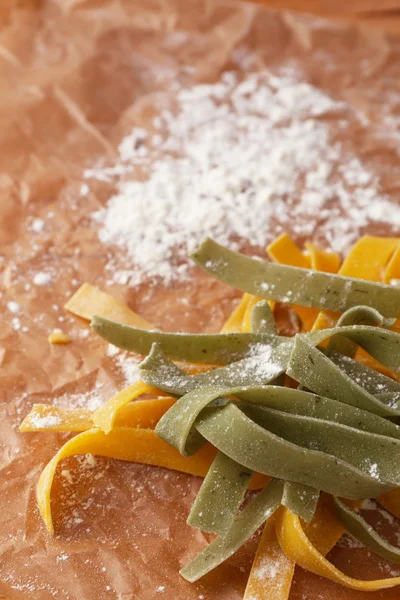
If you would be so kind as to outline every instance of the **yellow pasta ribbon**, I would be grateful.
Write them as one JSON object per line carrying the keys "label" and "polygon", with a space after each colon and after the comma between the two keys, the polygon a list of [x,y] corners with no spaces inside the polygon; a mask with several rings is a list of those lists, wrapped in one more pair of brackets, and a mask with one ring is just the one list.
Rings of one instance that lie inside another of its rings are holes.
{"label": "yellow pasta ribbon", "polygon": [[93,286],[88,283],[84,283],[68,301],[65,305],[66,309],[77,316],[90,321],[95,314],[124,324],[140,328],[149,329],[154,329],[153,325],[130,309],[121,301]]}
{"label": "yellow pasta ribbon", "polygon": [[265,524],[247,584],[243,600],[286,600],[289,596],[291,585],[295,567],[295,562],[287,557],[281,548],[278,542],[275,530],[275,520],[273,516]]}
{"label": "yellow pasta ribbon", "polygon": [[307,269],[311,268],[311,261],[310,256],[303,254],[293,240],[285,233],[283,233],[274,240],[266,249],[268,254],[274,261],[279,263]]}
{"label": "yellow pasta ribbon", "polygon": [[109,400],[94,412],[92,417],[94,425],[106,433],[109,433],[112,429],[118,413],[123,407],[136,398],[147,393],[158,395],[165,396],[165,393],[142,382],[143,381],[139,381],[124,389],[115,395]]}
{"label": "yellow pasta ribbon", "polygon": [[[37,497],[40,513],[50,533],[54,533],[51,512],[51,489],[58,463],[66,457],[82,454],[93,454],[121,460],[163,467],[182,472],[204,477],[215,458],[216,451],[210,444],[206,444],[198,453],[186,458],[166,442],[160,439],[150,427],[154,427],[163,414],[170,408],[175,401],[172,397],[163,399],[138,401],[125,406],[117,416],[116,426],[107,434],[97,429],[89,428],[68,441],[46,466],[40,477],[37,488]],[[66,415],[67,409],[46,408],[54,410],[41,410],[33,413],[37,420],[38,414],[59,416],[65,419],[61,426],[52,426],[52,431],[65,431],[68,422],[77,431],[79,427],[86,427],[90,424],[85,411],[78,409],[70,410],[71,415]],[[265,486],[268,480],[266,476],[255,473],[251,480],[250,489],[259,489]],[[38,427],[33,425],[28,415],[23,424],[25,431],[38,431]],[[86,416],[86,421],[80,417]],[[47,405],[35,405],[41,407]],[[46,427],[46,431],[51,429]]]}
{"label": "yellow pasta ribbon", "polygon": [[25,418],[19,428],[20,432],[35,432],[39,431],[46,432],[52,431],[63,432],[82,432],[93,427],[92,412],[86,409],[63,409],[52,405],[42,404],[34,404],[30,412]]}
{"label": "yellow pasta ribbon", "polygon": [[277,513],[276,518],[276,532],[279,543],[287,557],[303,568],[313,573],[329,579],[346,587],[360,591],[375,591],[400,585],[400,577],[376,580],[365,581],[352,578],[346,575],[338,569],[324,557],[322,553],[314,546],[304,532],[300,519],[282,506]]}
{"label": "yellow pasta ribbon", "polygon": [[335,274],[337,273],[340,267],[340,255],[336,253],[326,251],[319,248],[310,242],[306,242],[305,247],[309,255],[310,259],[310,268],[314,270],[332,273]]}
{"label": "yellow pasta ribbon", "polygon": [[[365,257],[365,263],[360,271],[359,260],[360,250],[355,250],[354,263],[353,265],[351,259],[352,250],[347,260],[348,265],[347,268],[349,272],[343,274],[362,279],[369,279],[372,281],[381,281],[384,283],[389,283],[391,279],[396,279],[400,274],[400,238],[368,238],[360,239],[361,247],[361,256],[364,251]],[[363,350],[359,349],[357,353],[357,360],[365,365],[399,381],[400,381],[400,375],[392,371],[379,363]],[[363,248],[365,244],[364,240],[373,241],[368,255]],[[400,331],[400,321],[396,321],[393,330]]]}
{"label": "yellow pasta ribbon", "polygon": [[234,332],[241,331],[242,324],[248,302],[251,295],[247,293],[244,293],[239,303],[220,330],[223,333],[230,333]]}
{"label": "yellow pasta ribbon", "polygon": [[377,500],[383,507],[396,517],[400,519],[400,487],[390,491],[378,497]]}
{"label": "yellow pasta ribbon", "polygon": [[383,280],[384,283],[389,284],[392,282],[400,285],[400,243],[399,243],[390,260],[387,266]]}
{"label": "yellow pasta ribbon", "polygon": [[55,472],[60,461],[70,456],[82,454],[92,454],[132,462],[157,466],[204,477],[216,456],[216,451],[210,444],[206,444],[200,451],[189,457],[184,457],[170,445],[159,438],[153,430],[147,429],[124,427],[116,427],[106,434],[98,429],[91,429],[75,436],[67,442],[62,447],[47,465],[40,476],[37,488],[37,499],[40,513],[49,532],[54,533],[51,511],[50,495]]}
{"label": "yellow pasta ribbon", "polygon": [[[345,528],[337,518],[335,512],[332,498],[329,494],[322,493],[320,497],[316,511],[312,521],[308,524],[303,522],[303,529],[312,544],[325,556],[337,543],[345,532]],[[360,502],[351,501],[350,505],[356,507]]]}
{"label": "yellow pasta ribbon", "polygon": [[[26,416],[20,427],[20,432],[35,432],[39,431],[46,432],[50,431],[61,432],[82,432],[94,427],[93,418],[93,413],[86,409],[63,409],[51,405],[41,404],[35,404],[32,408],[31,412]],[[116,416],[115,423],[115,427],[129,427],[154,428],[160,419],[165,413],[176,401],[174,398],[164,397],[164,398],[145,400],[138,400],[123,407]]]}
{"label": "yellow pasta ribbon", "polygon": [[208,372],[214,368],[215,368],[221,365],[202,363],[186,363],[177,361],[177,366],[179,366],[185,373],[189,375],[193,375]]}
{"label": "yellow pasta ribbon", "polygon": [[[275,522],[272,528],[267,521],[257,552],[251,571],[244,600],[251,600],[255,598],[259,600],[288,600],[291,584],[294,572],[295,562],[286,556],[277,540],[275,528]],[[327,494],[321,494],[315,514],[310,524],[303,523],[303,531],[313,545],[324,557],[334,547],[346,530],[336,517],[332,497]],[[360,502],[351,502],[350,506],[355,507],[361,504]],[[276,564],[279,564],[279,572],[276,572]],[[264,576],[260,577],[263,572]]]}
{"label": "yellow pasta ribbon", "polygon": [[[106,433],[109,433],[113,427],[119,413],[131,401],[144,394],[152,394],[158,396],[165,396],[166,394],[161,390],[152,387],[139,380],[138,382],[124,389],[115,395],[93,413],[92,419],[94,425]],[[185,365],[186,369],[190,371],[194,374],[200,372],[206,372],[212,368],[212,365],[192,365],[187,369],[188,365]]]}

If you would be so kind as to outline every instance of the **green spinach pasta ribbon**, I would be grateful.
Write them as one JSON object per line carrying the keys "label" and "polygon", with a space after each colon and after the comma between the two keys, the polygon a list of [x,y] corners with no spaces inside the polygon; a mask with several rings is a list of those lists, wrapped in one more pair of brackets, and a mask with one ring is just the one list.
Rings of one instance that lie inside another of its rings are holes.
{"label": "green spinach pasta ribbon", "polygon": [[352,510],[338,498],[334,498],[335,511],[337,516],[349,533],[365,546],[374,551],[377,555],[400,564],[400,548],[393,546],[385,540],[358,514]]}
{"label": "green spinach pasta ribbon", "polygon": [[283,491],[283,482],[278,480],[272,480],[267,485],[237,516],[224,536],[218,536],[200,553],[188,564],[180,571],[181,575],[190,582],[196,581],[230,557],[244,544],[246,540],[254,534],[260,526],[268,520],[276,511],[279,507],[281,503]]}
{"label": "green spinach pasta ribbon", "polygon": [[276,301],[325,310],[341,312],[358,305],[371,306],[386,317],[400,317],[400,289],[393,286],[296,267],[272,263],[259,259],[251,258],[223,247],[210,239],[206,239],[196,251],[191,255],[194,261],[207,272],[230,286],[255,295]]}

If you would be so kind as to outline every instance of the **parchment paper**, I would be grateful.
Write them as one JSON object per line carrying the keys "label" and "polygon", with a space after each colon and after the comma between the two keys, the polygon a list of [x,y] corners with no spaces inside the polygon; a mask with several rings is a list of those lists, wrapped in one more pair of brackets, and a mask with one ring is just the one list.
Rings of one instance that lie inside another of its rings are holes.
{"label": "parchment paper", "polygon": [[[24,599],[101,600],[238,600],[242,597],[257,542],[256,536],[225,565],[196,584],[188,584],[178,574],[179,568],[208,542],[205,536],[184,524],[200,480],[164,470],[97,458],[70,459],[64,462],[54,484],[53,501],[56,537],[48,536],[39,517],[35,499],[35,487],[42,468],[68,436],[52,434],[19,434],[18,426],[34,402],[53,402],[67,407],[105,400],[126,383],[120,355],[110,356],[108,346],[89,332],[86,324],[64,312],[63,303],[86,280],[115,295],[159,327],[170,330],[217,331],[238,294],[194,271],[192,281],[165,288],[108,286],[104,268],[113,249],[100,244],[95,225],[86,217],[110,198],[116,182],[91,182],[89,193],[82,195],[83,171],[100,160],[112,164],[118,144],[136,123],[146,123],[146,110],[154,93],[168,94],[174,79],[187,87],[198,81],[216,81],[223,70],[260,70],[290,63],[300,69],[308,80],[364,113],[373,122],[391,114],[397,123],[400,116],[400,43],[382,36],[293,14],[277,14],[254,6],[219,0],[88,0],[23,3],[4,15],[0,38],[0,275],[1,279],[0,372],[0,593],[10,600]],[[398,140],[369,137],[354,131],[351,150],[369,161],[370,166],[383,175],[383,186],[398,210]],[[368,577],[387,576],[394,569],[346,540],[330,554],[335,563],[354,576]],[[365,594],[350,591],[298,570],[290,600],[361,599]],[[73,339],[68,346],[50,346],[46,337],[55,326],[64,329]],[[369,594],[370,600],[399,598],[397,590]],[[33,284],[37,273],[49,274],[51,282],[43,287]],[[379,513],[368,511],[369,517],[385,530],[385,522]],[[383,234],[389,229],[378,222],[369,231]],[[393,543],[400,530],[394,523],[389,531]],[[34,219],[44,220],[43,231],[35,231]],[[12,312],[10,302],[17,302],[21,311]],[[187,298],[184,311],[177,297]],[[249,56],[245,65],[237,56]]]}

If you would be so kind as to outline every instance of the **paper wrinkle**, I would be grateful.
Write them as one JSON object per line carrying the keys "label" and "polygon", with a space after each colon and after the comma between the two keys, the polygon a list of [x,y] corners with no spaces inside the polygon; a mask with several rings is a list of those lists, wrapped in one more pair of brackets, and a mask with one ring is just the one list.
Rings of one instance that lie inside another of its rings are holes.
{"label": "paper wrinkle", "polygon": [[[134,125],[145,127],[163,104],[174,102],[174,81],[188,87],[197,82],[216,82],[223,69],[242,73],[287,65],[298,69],[317,87],[347,103],[364,118],[388,122],[384,135],[365,140],[355,126],[354,147],[380,172],[384,161],[390,165],[382,175],[386,191],[398,202],[393,165],[397,165],[399,152],[398,122],[400,43],[353,28],[295,14],[277,14],[255,6],[220,0],[213,2],[197,0],[92,0],[55,0],[44,3],[23,1],[14,10],[1,12],[0,47],[0,308],[2,316],[0,331],[0,594],[11,600],[31,598],[35,600],[163,600],[238,600],[242,597],[257,542],[256,536],[227,563],[196,584],[189,584],[177,574],[180,567],[202,549],[211,538],[184,523],[200,483],[198,479],[161,469],[102,459],[68,458],[57,472],[52,499],[56,536],[52,539],[45,531],[36,507],[35,488],[41,469],[69,436],[64,434],[19,433],[17,428],[34,403],[52,403],[62,406],[86,407],[101,403],[126,384],[121,354],[110,356],[106,344],[89,330],[87,323],[66,313],[62,305],[85,280],[118,297],[152,323],[167,330],[217,331],[239,294],[199,273],[192,282],[175,283],[171,288],[140,286],[107,285],[106,265],[113,251],[99,242],[95,225],[87,216],[107,203],[120,177],[141,176],[138,167],[131,173],[111,174],[103,180],[84,179],[84,171],[99,165],[113,167],[118,146]],[[371,577],[384,574],[386,567],[360,549],[339,548],[332,553],[336,563],[354,576]],[[324,600],[354,597],[348,590],[342,592],[333,584],[298,571],[290,600],[315,597]],[[49,345],[47,335],[58,327],[73,340],[66,346]],[[378,598],[395,600],[396,590],[385,590]],[[41,272],[51,282],[38,286],[33,280]],[[20,304],[20,311],[13,313],[6,307],[10,301]],[[386,233],[379,223],[371,228],[373,234]],[[180,295],[186,299],[185,305],[176,302]],[[332,123],[341,115],[331,114]]]}

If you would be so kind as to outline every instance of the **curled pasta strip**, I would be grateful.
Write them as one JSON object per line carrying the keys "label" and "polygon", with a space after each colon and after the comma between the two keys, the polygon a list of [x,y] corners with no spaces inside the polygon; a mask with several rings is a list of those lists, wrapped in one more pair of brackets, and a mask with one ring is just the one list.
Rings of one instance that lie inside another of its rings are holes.
{"label": "curled pasta strip", "polygon": [[191,457],[184,457],[173,448],[158,437],[153,430],[127,427],[114,427],[108,435],[98,429],[92,429],[79,434],[69,440],[57,453],[46,466],[40,477],[37,488],[37,498],[40,513],[49,532],[54,534],[54,528],[52,520],[50,499],[52,485],[56,470],[60,461],[70,456],[88,453],[121,460],[164,467],[196,475],[205,476],[215,456],[215,450],[209,445],[204,446],[199,453]]}
{"label": "curled pasta strip", "polygon": [[384,558],[400,564],[400,548],[394,546],[390,544],[385,540],[358,514],[352,510],[338,498],[334,498],[335,509],[337,516],[349,533],[364,545],[372,550],[378,555]]}
{"label": "curled pasta strip", "polygon": [[299,518],[286,509],[280,509],[276,516],[276,531],[278,540],[283,550],[288,557],[301,567],[316,574],[329,579],[344,586],[355,590],[366,591],[374,591],[389,588],[400,585],[400,577],[368,581],[358,580],[347,576],[328,561],[323,555],[311,542],[305,533]]}

